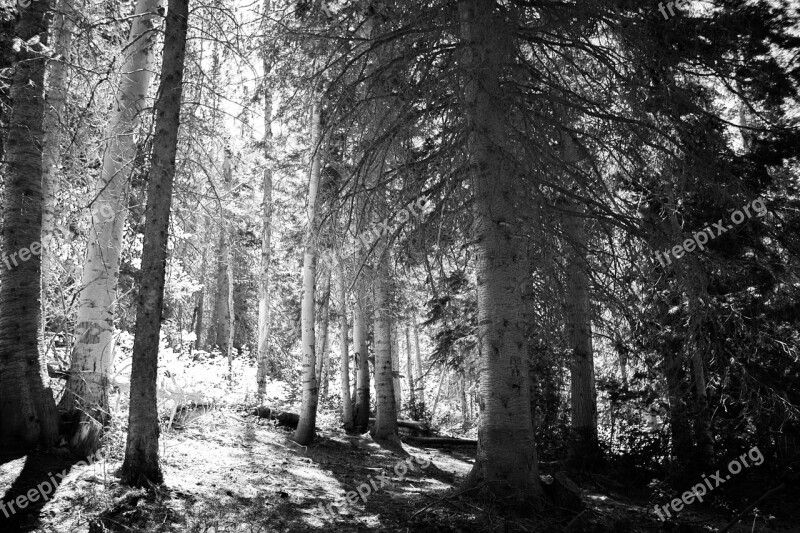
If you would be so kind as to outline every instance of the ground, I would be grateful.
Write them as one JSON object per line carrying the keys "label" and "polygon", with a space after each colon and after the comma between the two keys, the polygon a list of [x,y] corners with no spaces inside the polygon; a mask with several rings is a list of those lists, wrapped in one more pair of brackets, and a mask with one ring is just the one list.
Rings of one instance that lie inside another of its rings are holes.
{"label": "ground", "polygon": [[[195,414],[195,420],[182,420],[182,428],[165,430],[161,437],[161,457],[166,484],[149,493],[120,486],[114,473],[121,463],[122,441],[108,443],[105,458],[93,465],[75,466],[66,451],[8,461],[0,465],[0,487],[11,487],[2,499],[7,503],[68,467],[68,472],[55,494],[12,515],[8,521],[0,511],[0,532],[12,531],[83,532],[118,531],[135,532],[347,532],[376,531],[385,532],[564,531],[571,522],[570,531],[713,531],[726,522],[713,514],[687,516],[688,526],[661,525],[645,502],[635,502],[616,493],[613,486],[592,485],[581,495],[589,507],[580,517],[547,507],[541,519],[511,518],[488,503],[468,498],[467,494],[445,499],[465,476],[474,460],[474,448],[430,449],[404,445],[407,456],[379,447],[367,436],[349,437],[323,416],[314,444],[307,448],[291,442],[291,432],[241,410],[223,408]],[[375,482],[363,499],[351,493],[352,505],[343,505],[333,518],[324,511],[325,505],[339,501],[360,486],[363,493],[370,482]],[[408,458],[415,467],[403,473],[403,466]],[[731,531],[752,531],[742,526]]]}

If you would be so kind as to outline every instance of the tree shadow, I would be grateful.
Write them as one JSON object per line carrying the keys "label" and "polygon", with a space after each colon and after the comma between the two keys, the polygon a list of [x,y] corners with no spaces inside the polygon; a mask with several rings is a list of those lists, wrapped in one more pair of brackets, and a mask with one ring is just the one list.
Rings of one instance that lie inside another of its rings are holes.
{"label": "tree shadow", "polygon": [[[0,531],[27,531],[35,529],[39,523],[41,510],[53,496],[64,478],[79,460],[70,454],[37,453],[27,455],[24,466],[0,500]],[[0,459],[0,465],[13,461],[7,455]],[[14,459],[18,459],[24,455],[19,455]]]}

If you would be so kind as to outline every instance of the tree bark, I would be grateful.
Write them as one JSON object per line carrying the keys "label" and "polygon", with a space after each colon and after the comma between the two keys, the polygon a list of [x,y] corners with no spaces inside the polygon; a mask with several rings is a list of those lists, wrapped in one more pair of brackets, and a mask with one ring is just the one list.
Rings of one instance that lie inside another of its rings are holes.
{"label": "tree bark", "polygon": [[565,241],[563,245],[566,253],[566,292],[564,296],[564,315],[567,346],[571,353],[570,371],[571,375],[571,438],[569,454],[572,460],[588,461],[596,455],[598,442],[597,431],[597,410],[590,312],[589,276],[587,270],[586,250],[587,240],[585,223],[578,208],[574,204],[569,206],[571,212],[561,216],[562,227]]}
{"label": "tree bark", "polygon": [[[262,186],[262,213],[261,246],[259,281],[258,347],[257,352],[257,394],[260,404],[266,392],[266,387],[269,353],[269,339],[271,323],[271,317],[269,293],[271,250],[273,197],[272,142],[272,93],[269,83],[268,76],[271,71],[272,63],[271,59],[268,55],[268,41],[266,37],[262,46],[262,62],[265,76],[264,85],[264,125],[265,129],[264,142],[265,165]],[[264,0],[264,21],[270,15],[270,0]]]}
{"label": "tree bark", "polygon": [[229,288],[228,271],[228,263],[229,251],[227,229],[222,220],[217,250],[217,264],[216,285],[215,302],[212,325],[213,329],[209,341],[211,347],[218,347],[223,354],[227,355],[227,349],[230,336],[230,312],[228,292]]}
{"label": "tree bark", "polygon": [[399,414],[402,409],[402,381],[400,377],[400,358],[399,329],[393,325],[393,320],[390,320],[391,344],[390,342],[391,350],[392,364],[393,386],[394,391],[396,412]]}
{"label": "tree bark", "polygon": [[512,166],[505,158],[507,143],[502,116],[503,95],[500,83],[502,66],[512,62],[512,23],[504,19],[492,0],[468,0],[458,5],[462,23],[462,39],[466,46],[464,66],[464,99],[470,132],[469,153],[474,189],[477,292],[480,347],[480,382],[483,408],[478,431],[479,448],[476,461],[465,483],[469,487],[485,481],[487,491],[523,507],[538,502],[541,492],[530,407],[529,374],[522,316],[521,280],[524,274],[524,254],[515,231],[516,200],[521,197]]}
{"label": "tree bark", "polygon": [[123,232],[126,216],[130,172],[136,151],[134,137],[139,124],[139,114],[143,110],[153,68],[155,43],[158,33],[156,29],[162,0],[138,0],[128,41],[128,55],[123,65],[116,105],[109,119],[104,137],[107,141],[100,176],[95,185],[91,228],[81,284],[82,288],[76,320],[75,340],[69,377],[59,406],[73,422],[70,446],[82,456],[89,455],[97,449],[100,433],[109,420],[108,401],[109,371],[113,362],[113,329]]}
{"label": "tree bark", "polygon": [[41,1],[21,9],[14,33],[22,42],[17,57],[11,91],[12,107],[6,151],[7,166],[5,170],[3,224],[3,250],[7,253],[0,276],[0,396],[0,449],[9,452],[27,452],[38,444],[50,447],[58,441],[58,417],[41,348],[42,296],[41,252],[43,195],[42,186],[42,153],[44,109],[44,85],[49,1]]}
{"label": "tree bark", "polygon": [[374,440],[385,440],[392,441],[398,439],[397,415],[396,400],[394,390],[393,363],[391,341],[391,325],[389,315],[388,258],[388,249],[381,254],[378,264],[374,284],[374,319],[375,365],[376,420],[373,436]]}
{"label": "tree bark", "polygon": [[322,301],[320,307],[320,317],[318,350],[317,355],[317,378],[322,390],[322,397],[326,398],[328,391],[327,383],[329,373],[328,341],[330,310],[331,271],[329,267],[325,274],[321,290],[322,296]]}
{"label": "tree bark", "polygon": [[156,108],[156,120],[152,159],[148,179],[148,189],[140,284],[131,376],[130,407],[125,458],[120,472],[122,481],[130,485],[143,487],[153,483],[160,484],[163,480],[158,458],[157,367],[169,230],[169,220],[175,170],[188,22],[188,0],[169,0],[166,22],[163,66]]}
{"label": "tree bark", "polygon": [[318,230],[317,215],[317,198],[319,186],[321,166],[321,104],[315,100],[311,115],[311,167],[307,208],[307,222],[303,269],[303,297],[301,307],[302,348],[303,352],[302,371],[303,389],[300,420],[293,439],[301,445],[307,445],[314,439],[318,399],[318,385],[315,374],[315,287],[317,263]]}
{"label": "tree bark", "polygon": [[354,423],[356,432],[363,435],[368,429],[368,422],[370,415],[370,379],[366,335],[365,307],[366,303],[364,293],[363,280],[358,280],[356,292],[356,300],[354,310],[354,318],[353,339],[357,369],[355,417]]}
{"label": "tree bark", "polygon": [[414,379],[412,360],[412,351],[411,342],[410,329],[407,325],[405,328],[406,352],[406,368],[408,385],[409,391],[410,405],[416,405],[416,401]]}
{"label": "tree bark", "polygon": [[[66,80],[66,65],[70,62],[72,37],[74,32],[74,18],[77,14],[72,5],[72,0],[58,0],[54,15],[51,36],[54,57],[50,60],[46,74],[46,85],[47,89],[43,127],[42,163],[43,167],[42,184],[44,201],[42,217],[42,241],[52,243],[54,236],[57,195],[60,186],[58,173],[61,162],[60,140],[62,136],[63,112],[67,95]],[[52,251],[44,248],[41,255],[43,301],[42,338],[45,342],[44,331],[47,319],[47,290],[52,282]]]}
{"label": "tree bark", "polygon": [[417,369],[416,383],[417,387],[417,394],[419,401],[419,413],[424,413],[425,407],[424,380],[424,374],[421,357],[419,337],[419,329],[415,318],[414,320],[414,331],[415,353],[415,357]]}
{"label": "tree bark", "polygon": [[337,263],[338,267],[337,284],[337,289],[339,302],[340,320],[340,365],[342,408],[342,420],[345,431],[349,433],[353,431],[353,408],[350,387],[350,378],[348,340],[348,329],[346,280],[343,260],[339,256]]}

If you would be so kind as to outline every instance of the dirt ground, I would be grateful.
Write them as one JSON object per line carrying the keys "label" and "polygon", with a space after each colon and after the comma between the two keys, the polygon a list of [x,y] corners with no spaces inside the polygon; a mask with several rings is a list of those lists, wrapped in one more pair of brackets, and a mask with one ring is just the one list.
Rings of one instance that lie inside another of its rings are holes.
{"label": "dirt ground", "polygon": [[[1,501],[10,502],[66,469],[63,481],[54,494],[6,517],[0,510],[0,533],[19,531],[40,531],[64,533],[113,531],[138,532],[351,532],[371,531],[404,532],[547,531],[711,531],[725,522],[714,515],[696,515],[679,527],[660,523],[644,502],[633,502],[608,490],[585,490],[581,497],[589,506],[580,517],[555,509],[545,509],[537,520],[508,517],[489,503],[470,499],[467,494],[444,498],[455,489],[474,463],[474,448],[433,449],[403,445],[407,456],[379,447],[367,436],[351,437],[322,423],[315,443],[307,448],[290,441],[291,432],[242,411],[214,410],[184,424],[183,429],[164,431],[161,436],[161,458],[166,484],[151,493],[122,487],[113,473],[121,464],[123,445],[121,432],[106,448],[108,456],[93,465],[77,466],[67,453],[13,459],[0,464],[0,491],[6,492]],[[342,504],[332,517],[323,508],[329,504],[345,501],[349,491],[351,503]],[[738,526],[730,531],[763,531],[767,529]],[[800,531],[780,527],[771,531]],[[364,497],[352,492],[360,487]]]}

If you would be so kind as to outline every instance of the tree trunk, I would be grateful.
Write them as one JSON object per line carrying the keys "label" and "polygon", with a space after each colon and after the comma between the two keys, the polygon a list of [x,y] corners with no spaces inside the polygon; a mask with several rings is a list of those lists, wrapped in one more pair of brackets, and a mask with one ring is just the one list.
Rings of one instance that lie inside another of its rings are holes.
{"label": "tree trunk", "polygon": [[[54,16],[51,34],[53,54],[48,66],[46,85],[47,89],[43,127],[42,166],[43,166],[42,185],[44,202],[42,217],[42,242],[52,243],[54,236],[57,193],[60,188],[59,177],[59,169],[61,162],[60,144],[64,120],[63,112],[67,95],[66,84],[66,65],[70,62],[72,37],[74,30],[73,19],[77,14],[72,5],[72,0],[58,0]],[[44,334],[47,318],[47,290],[52,282],[52,251],[44,248],[41,255],[42,281],[43,295],[42,338],[45,342]]]}
{"label": "tree trunk", "polygon": [[97,449],[100,433],[109,420],[108,401],[109,371],[113,362],[113,329],[123,232],[126,216],[130,174],[136,150],[134,139],[150,82],[154,59],[153,53],[158,34],[156,26],[160,19],[161,0],[138,0],[128,41],[126,61],[123,65],[117,102],[109,119],[104,137],[107,141],[100,176],[95,185],[91,227],[89,235],[76,321],[74,346],[69,377],[59,406],[72,421],[71,447],[82,456],[91,454]]}
{"label": "tree trunk", "polygon": [[195,350],[201,350],[206,346],[202,343],[203,325],[205,305],[205,292],[209,247],[207,242],[203,247],[203,254],[200,278],[201,287],[198,293],[196,306],[194,330],[196,338],[195,343]]}
{"label": "tree trunk", "polygon": [[407,325],[405,328],[406,352],[407,357],[406,360],[406,368],[410,402],[409,406],[416,406],[416,401],[414,379],[412,360],[412,351],[411,342],[410,329]]}
{"label": "tree trunk", "polygon": [[565,242],[563,244],[566,254],[566,292],[564,296],[564,315],[567,346],[571,353],[572,359],[570,363],[571,380],[571,438],[569,454],[571,459],[585,461],[595,458],[597,451],[597,410],[590,312],[589,277],[587,270],[586,249],[587,239],[585,223],[575,205],[570,205],[572,213],[563,215],[561,219]]}
{"label": "tree trunk", "polygon": [[[235,333],[235,305],[234,260],[233,238],[231,236],[226,252],[227,295],[228,323],[227,331],[228,335],[227,341],[228,377],[229,386],[233,385],[233,357]],[[223,168],[226,175],[226,183],[230,186],[232,179],[232,172],[229,149],[225,151],[225,162]]]}
{"label": "tree trunk", "polygon": [[[262,60],[264,71],[264,99],[265,107],[264,125],[265,129],[264,144],[265,164],[262,187],[262,222],[259,282],[258,346],[257,357],[257,394],[260,403],[265,395],[269,354],[269,338],[271,323],[271,314],[269,302],[269,290],[271,254],[272,218],[273,203],[272,138],[272,94],[267,77],[271,70],[272,64],[268,54],[268,41],[266,37],[262,47]],[[264,16],[266,21],[270,11],[270,0],[264,0]]]}
{"label": "tree trunk", "polygon": [[419,400],[419,412],[420,414],[424,413],[425,407],[424,380],[424,374],[421,357],[419,337],[419,329],[415,318],[414,323],[415,358],[417,369],[416,383],[417,389],[417,396]]}
{"label": "tree trunk", "polygon": [[392,367],[391,326],[389,315],[388,257],[389,253],[386,249],[381,255],[378,264],[374,284],[374,331],[375,355],[376,424],[372,437],[376,440],[387,440],[392,441],[398,439],[397,414]]}
{"label": "tree trunk", "polygon": [[49,447],[56,444],[58,439],[58,417],[40,344],[42,315],[41,298],[41,253],[43,193],[42,188],[42,145],[43,139],[45,58],[50,2],[42,1],[21,9],[14,33],[22,42],[17,56],[11,93],[13,101],[6,152],[7,166],[4,173],[3,250],[8,254],[0,279],[0,399],[0,449],[9,452],[27,452],[39,444]]}
{"label": "tree trunk", "polygon": [[209,339],[209,343],[212,347],[218,347],[223,354],[227,355],[227,347],[230,336],[230,311],[228,293],[229,288],[228,271],[228,242],[227,229],[223,223],[220,227],[219,243],[217,249],[217,264],[215,304],[212,325],[213,329]]}
{"label": "tree trunk", "polygon": [[439,382],[437,386],[436,394],[432,408],[430,417],[432,422],[436,412],[438,405],[441,393],[443,383],[447,374],[446,370],[443,368],[441,371]]}
{"label": "tree trunk", "polygon": [[319,186],[321,166],[321,115],[321,104],[316,100],[313,105],[311,121],[311,168],[307,208],[307,222],[303,269],[303,297],[301,307],[302,348],[303,354],[302,369],[303,391],[299,425],[294,435],[294,440],[302,445],[307,445],[314,439],[318,399],[318,385],[315,374],[315,290],[318,238],[317,215],[317,198]]}
{"label": "tree trunk", "polygon": [[327,385],[329,368],[328,345],[328,341],[330,309],[331,271],[329,267],[324,278],[321,290],[322,296],[320,315],[319,340],[317,344],[318,348],[317,355],[317,378],[322,390],[322,397],[325,398],[329,390]]}
{"label": "tree trunk", "polygon": [[368,423],[370,415],[370,378],[366,336],[365,305],[366,305],[363,285],[363,280],[359,280],[356,292],[356,300],[354,310],[354,317],[353,340],[355,352],[355,359],[357,368],[355,418],[354,423],[356,432],[363,435],[368,429]]}
{"label": "tree trunk", "polygon": [[349,433],[353,431],[353,408],[351,396],[350,385],[349,353],[348,348],[348,329],[346,280],[343,260],[339,256],[338,261],[337,289],[340,307],[340,364],[342,407],[342,420],[345,431]]}
{"label": "tree trunk", "polygon": [[492,0],[469,0],[459,4],[464,42],[466,46],[464,66],[466,117],[470,125],[469,152],[474,188],[477,292],[480,347],[480,386],[484,406],[478,430],[479,447],[476,461],[465,483],[468,487],[484,481],[489,492],[508,501],[528,507],[538,501],[541,491],[530,408],[529,373],[522,315],[522,300],[519,288],[524,274],[524,255],[519,244],[520,236],[516,234],[515,213],[522,207],[514,204],[524,195],[519,193],[513,168],[505,158],[507,143],[502,116],[503,96],[500,81],[502,66],[511,62],[513,24],[503,19]]}
{"label": "tree trunk", "polygon": [[390,326],[391,338],[391,351],[392,363],[393,385],[395,400],[396,413],[400,413],[402,409],[402,381],[400,377],[400,363],[399,332],[398,327]]}
{"label": "tree trunk", "polygon": [[467,402],[466,389],[466,382],[463,372],[460,376],[460,386],[459,388],[461,404],[462,420],[462,427],[466,430],[469,426],[469,422]]}
{"label": "tree trunk", "polygon": [[130,395],[131,399],[125,457],[120,473],[122,481],[133,486],[145,487],[152,483],[159,484],[163,481],[158,459],[157,367],[169,230],[169,220],[175,170],[188,20],[188,0],[169,0],[166,22],[162,72],[156,108],[156,120],[152,159],[148,179],[148,188],[140,286],[133,354]]}

